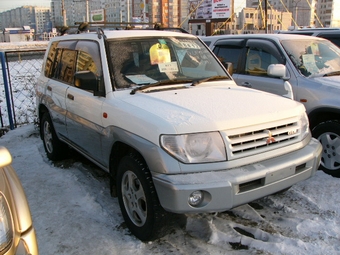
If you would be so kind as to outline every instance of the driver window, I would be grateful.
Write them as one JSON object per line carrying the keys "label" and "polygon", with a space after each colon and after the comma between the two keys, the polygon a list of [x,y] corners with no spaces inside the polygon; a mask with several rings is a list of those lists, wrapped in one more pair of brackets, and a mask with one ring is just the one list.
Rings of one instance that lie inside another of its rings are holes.
{"label": "driver window", "polygon": [[97,43],[93,41],[79,41],[77,44],[75,49],[77,53],[76,72],[82,72],[87,71],[92,72],[95,76],[99,84],[99,89],[100,91],[104,91],[104,85],[102,77],[102,70],[100,58],[100,54],[99,47]]}
{"label": "driver window", "polygon": [[268,76],[267,73],[267,69],[270,64],[278,64],[279,62],[277,58],[265,50],[264,49],[254,48],[250,47],[247,52],[246,58],[246,62],[245,73],[250,75],[261,76]]}

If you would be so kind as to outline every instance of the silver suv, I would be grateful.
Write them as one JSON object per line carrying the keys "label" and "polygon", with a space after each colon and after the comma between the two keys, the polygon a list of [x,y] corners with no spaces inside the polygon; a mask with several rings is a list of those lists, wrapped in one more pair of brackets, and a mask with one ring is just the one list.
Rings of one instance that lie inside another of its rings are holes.
{"label": "silver suv", "polygon": [[243,35],[230,35],[201,37],[209,46],[222,62],[231,62],[233,67],[232,76],[238,85],[290,97],[304,104],[308,114],[313,136],[319,140],[323,146],[322,160],[320,168],[329,174],[340,177],[340,102],[339,98],[340,88],[340,49],[329,41],[321,38],[300,35],[280,34],[247,34]]}
{"label": "silver suv", "polygon": [[106,31],[98,30],[98,33],[82,33],[54,38],[49,44],[36,88],[38,113],[42,140],[49,160],[57,160],[63,158],[69,146],[84,155],[110,174],[111,193],[118,198],[123,217],[131,232],[142,240],[152,240],[166,233],[167,223],[176,214],[224,211],[259,198],[285,189],[312,176],[318,168],[320,160],[321,144],[310,135],[308,120],[304,106],[297,102],[278,96],[237,86],[221,64],[201,40],[191,34],[149,30],[128,30]]}

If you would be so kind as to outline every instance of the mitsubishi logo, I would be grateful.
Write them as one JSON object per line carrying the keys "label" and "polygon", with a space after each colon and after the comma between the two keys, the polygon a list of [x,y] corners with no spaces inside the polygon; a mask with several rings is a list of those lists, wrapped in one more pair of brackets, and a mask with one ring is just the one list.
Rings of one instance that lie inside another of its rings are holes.
{"label": "mitsubishi logo", "polygon": [[268,134],[268,138],[266,140],[266,144],[270,144],[274,142],[276,142],[276,141],[272,135],[272,134],[270,130],[264,130],[264,132]]}

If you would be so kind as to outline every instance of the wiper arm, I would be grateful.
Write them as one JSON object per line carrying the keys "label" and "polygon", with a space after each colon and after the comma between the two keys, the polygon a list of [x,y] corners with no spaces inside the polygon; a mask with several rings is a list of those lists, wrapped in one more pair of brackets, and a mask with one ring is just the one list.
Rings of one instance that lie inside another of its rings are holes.
{"label": "wiper arm", "polygon": [[217,80],[230,79],[228,76],[224,76],[218,75],[220,76],[213,76],[197,80],[193,82],[192,82],[191,86],[195,86],[201,83],[209,81]]}
{"label": "wiper arm", "polygon": [[340,71],[332,71],[334,72],[330,72],[323,75],[323,77],[332,76],[340,75]]}
{"label": "wiper arm", "polygon": [[141,91],[147,89],[151,87],[161,86],[164,85],[168,85],[184,83],[192,83],[192,80],[163,80],[165,81],[160,81],[155,83],[144,85],[133,89],[130,93],[132,95],[136,93],[137,91]]}

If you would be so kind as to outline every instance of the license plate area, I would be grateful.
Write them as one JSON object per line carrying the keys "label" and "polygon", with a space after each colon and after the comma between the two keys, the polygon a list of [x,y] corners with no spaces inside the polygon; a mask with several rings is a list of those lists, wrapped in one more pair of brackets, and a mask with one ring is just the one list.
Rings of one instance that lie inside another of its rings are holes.
{"label": "license plate area", "polygon": [[279,180],[284,179],[295,174],[296,167],[295,166],[291,166],[277,171],[269,172],[266,173],[265,181],[265,185],[275,182]]}

